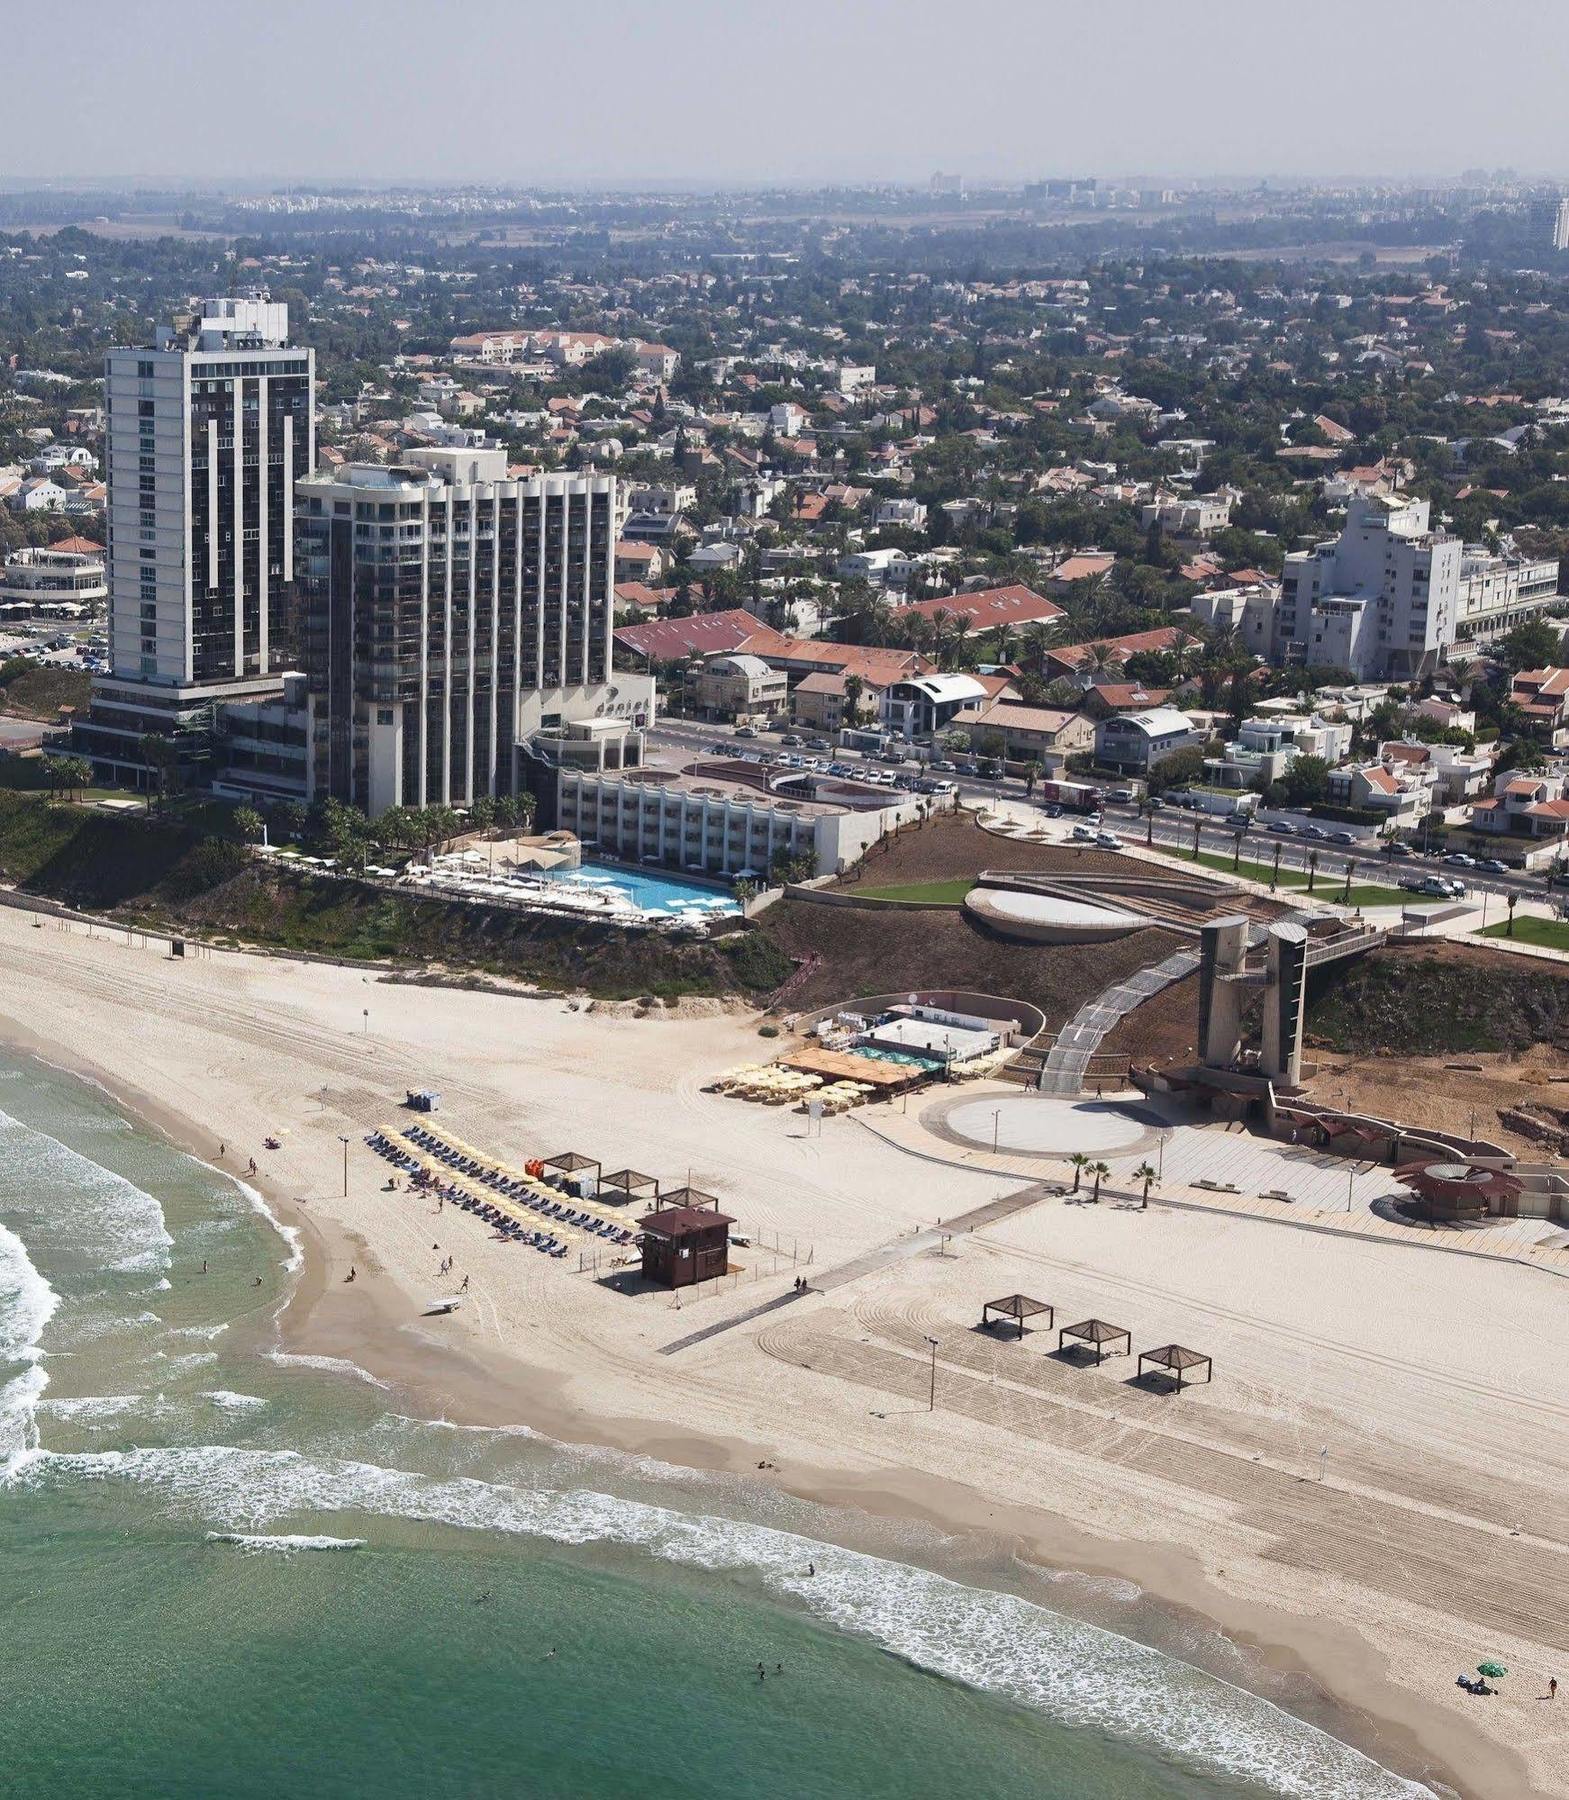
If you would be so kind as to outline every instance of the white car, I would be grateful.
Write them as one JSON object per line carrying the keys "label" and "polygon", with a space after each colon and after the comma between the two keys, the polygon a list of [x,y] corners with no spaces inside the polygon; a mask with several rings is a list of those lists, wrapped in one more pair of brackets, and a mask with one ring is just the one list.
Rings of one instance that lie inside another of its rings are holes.
{"label": "white car", "polygon": [[1070,833],[1070,840],[1081,842],[1096,842],[1097,833],[1089,826],[1081,823],[1074,825]]}
{"label": "white car", "polygon": [[1094,833],[1094,841],[1098,846],[1108,849],[1122,849],[1121,841],[1117,835],[1111,832],[1102,830]]}

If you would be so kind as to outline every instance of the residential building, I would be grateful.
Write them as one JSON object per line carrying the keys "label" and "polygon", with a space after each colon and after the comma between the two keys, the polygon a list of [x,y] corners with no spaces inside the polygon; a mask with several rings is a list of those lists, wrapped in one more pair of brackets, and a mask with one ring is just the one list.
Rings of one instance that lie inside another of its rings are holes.
{"label": "residential building", "polygon": [[1064,616],[1062,608],[1021,582],[1003,587],[977,590],[914,603],[900,614],[901,619],[917,613],[936,622],[942,615],[953,621],[964,620],[973,636],[992,633],[1003,627],[1022,627],[1034,624],[1050,624]]}
{"label": "residential building", "polygon": [[653,680],[611,672],[614,479],[607,476],[508,478],[503,451],[409,451],[399,465],[355,465],[299,483],[298,558],[311,718],[311,793],[359,805],[373,816],[397,805],[467,805],[480,796],[514,793],[525,782],[524,753],[543,764],[574,760],[615,767],[641,759],[641,730],[653,717]]}
{"label": "residential building", "polygon": [[696,698],[699,710],[705,718],[732,720],[754,717],[771,717],[785,708],[788,683],[786,674],[772,668],[759,657],[742,653],[711,657],[697,675]]}
{"label": "residential building", "polygon": [[1335,766],[1349,750],[1353,734],[1352,725],[1290,714],[1249,717],[1242,722],[1235,739],[1216,756],[1205,758],[1205,779],[1215,785],[1242,788],[1258,783],[1267,784],[1281,778],[1298,755],[1314,755]]}
{"label": "residential building", "polygon": [[1277,661],[1276,638],[1280,588],[1272,583],[1210,590],[1195,594],[1188,603],[1189,611],[1196,623],[1217,631],[1231,630],[1236,632],[1249,652],[1268,661]]}
{"label": "residential building", "polygon": [[623,539],[616,542],[614,554],[614,579],[616,583],[641,582],[650,586],[662,578],[667,566],[667,553],[658,545],[633,539]]}
{"label": "residential building", "polygon": [[1180,641],[1191,637],[1182,627],[1172,626],[1071,645],[1059,646],[1047,651],[1044,660],[1044,672],[1047,679],[1062,677],[1075,678],[1086,688],[1102,673],[1122,670],[1130,657],[1142,653],[1172,654]]}
{"label": "residential building", "polygon": [[1381,832],[1417,827],[1432,808],[1435,783],[1431,769],[1398,761],[1388,764],[1381,761],[1330,770],[1327,793],[1330,804],[1379,814]]}
{"label": "residential building", "polygon": [[140,736],[177,734],[194,758],[205,755],[216,706],[280,699],[284,673],[299,666],[293,602],[295,489],[314,461],[314,352],[289,345],[287,306],[255,295],[204,300],[190,319],[158,331],[154,348],[112,348],[106,358],[109,634],[111,673],[95,678],[93,704],[77,743],[112,778],[146,779]]}
{"label": "residential building", "polygon": [[1182,496],[1164,495],[1140,508],[1140,520],[1146,529],[1154,525],[1165,535],[1194,538],[1207,536],[1223,529],[1229,524],[1232,508],[1231,497],[1222,495]]}
{"label": "residential building", "polygon": [[880,501],[874,514],[874,524],[879,527],[894,527],[919,531],[927,528],[928,510],[925,503],[910,498],[895,496]]}
{"label": "residential building", "polygon": [[20,512],[57,512],[65,510],[71,490],[42,475],[23,479],[7,496],[7,503],[12,510]]}
{"label": "residential building", "polygon": [[449,343],[449,352],[457,360],[506,365],[524,360],[530,349],[530,335],[525,331],[492,331],[455,336]]}
{"label": "residential building", "polygon": [[973,676],[958,674],[916,674],[893,682],[883,693],[880,704],[881,721],[891,733],[909,739],[936,734],[949,725],[958,714],[988,699],[987,688]]}
{"label": "residential building", "polygon": [[968,731],[973,747],[989,750],[995,745],[1005,759],[1016,762],[1039,761],[1046,769],[1062,767],[1069,755],[1093,750],[1095,742],[1095,722],[1082,712],[1038,707],[1002,700],[994,700],[961,710],[952,721],[954,727]]}
{"label": "residential building", "polygon": [[1508,772],[1496,778],[1493,796],[1472,808],[1471,829],[1480,833],[1517,835],[1534,839],[1551,838],[1569,840],[1569,799],[1564,796],[1564,776],[1557,774],[1523,775]]}
{"label": "residential building", "polygon": [[692,657],[741,651],[764,656],[793,642],[741,608],[733,608],[718,612],[694,614],[684,618],[662,617],[620,627],[614,633],[616,647],[632,666],[652,667],[680,662]]}
{"label": "residential building", "polygon": [[1555,557],[1530,557],[1516,549],[1512,541],[1507,539],[1496,555],[1483,546],[1465,545],[1460,574],[1455,639],[1457,646],[1485,645],[1507,634],[1518,623],[1537,616],[1559,602],[1559,560]]}
{"label": "residential building", "polygon": [[[875,677],[853,669],[846,672],[814,671],[801,678],[789,695],[793,723],[807,730],[833,735],[844,727],[862,725],[879,715],[883,686]],[[852,692],[850,681],[852,673],[858,677],[858,687]]]}
{"label": "residential building", "polygon": [[632,340],[630,345],[639,374],[658,382],[668,382],[676,374],[680,360],[679,355],[672,347],[662,344]]}
{"label": "residential building", "polygon": [[1349,500],[1345,527],[1338,538],[1286,556],[1276,638],[1287,654],[1311,664],[1347,668],[1358,678],[1416,679],[1434,672],[1457,635],[1463,546],[1459,539],[1429,529],[1429,502],[1394,494],[1359,493]]}
{"label": "residential building", "polygon": [[1140,713],[1115,715],[1099,722],[1095,728],[1095,758],[1099,764],[1126,772],[1146,773],[1175,752],[1205,742],[1205,734],[1189,715],[1174,708],[1164,707]]}
{"label": "residential building", "polygon": [[1511,684],[1510,700],[1525,716],[1533,730],[1548,737],[1556,746],[1569,728],[1569,669],[1551,667],[1516,673]]}

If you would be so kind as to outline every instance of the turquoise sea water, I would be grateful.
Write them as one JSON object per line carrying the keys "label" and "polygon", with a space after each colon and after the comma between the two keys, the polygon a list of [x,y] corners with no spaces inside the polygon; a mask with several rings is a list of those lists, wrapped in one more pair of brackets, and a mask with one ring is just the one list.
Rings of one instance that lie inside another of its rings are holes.
{"label": "turquoise sea water", "polygon": [[[96,1091],[34,1064],[0,1060],[0,1791],[6,1795],[309,1796],[1028,1796],[1035,1800],[1254,1800],[1271,1794],[1374,1800],[1420,1792],[1285,1710],[1192,1666],[1188,1655],[1226,1673],[1226,1646],[1156,1617],[1132,1589],[1042,1576],[920,1531],[837,1515],[740,1482],[508,1431],[474,1430],[411,1419],[401,1398],[351,1369],[278,1356],[274,1317],[292,1278],[293,1248],[240,1187],[132,1126]],[[1162,1641],[1167,1654],[1084,1617],[1089,1614]]]}

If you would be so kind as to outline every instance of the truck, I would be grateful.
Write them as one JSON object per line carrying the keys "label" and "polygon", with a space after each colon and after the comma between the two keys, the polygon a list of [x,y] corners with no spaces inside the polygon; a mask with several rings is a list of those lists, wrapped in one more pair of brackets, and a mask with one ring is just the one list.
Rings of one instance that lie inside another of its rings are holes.
{"label": "truck", "polygon": [[1091,813],[1099,810],[1101,802],[1101,791],[1093,785],[1062,780],[1043,780],[1037,785],[1036,796],[1041,805],[1055,805],[1067,812]]}

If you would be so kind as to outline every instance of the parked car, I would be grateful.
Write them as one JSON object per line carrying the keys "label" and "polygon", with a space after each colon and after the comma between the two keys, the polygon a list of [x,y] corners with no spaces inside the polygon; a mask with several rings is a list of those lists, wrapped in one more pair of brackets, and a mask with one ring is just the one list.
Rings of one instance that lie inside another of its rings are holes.
{"label": "parked car", "polygon": [[1060,818],[1064,810],[1059,803],[1054,802],[1044,805],[1042,811],[1047,818]]}
{"label": "parked car", "polygon": [[1442,860],[1446,865],[1469,868],[1477,866],[1474,858],[1464,853],[1453,852],[1444,856]]}
{"label": "parked car", "polygon": [[1350,831],[1341,830],[1329,833],[1329,841],[1337,845],[1356,846],[1360,840]]}
{"label": "parked car", "polygon": [[1070,833],[1071,840],[1081,842],[1095,842],[1097,834],[1090,826],[1082,823],[1076,823]]}
{"label": "parked car", "polygon": [[1165,810],[1167,806],[1167,802],[1163,799],[1159,797],[1151,797],[1148,802],[1149,809],[1152,813]]}
{"label": "parked car", "polygon": [[1295,835],[1295,828],[1287,821],[1269,821],[1267,827],[1270,832],[1285,836]]}
{"label": "parked car", "polygon": [[785,732],[781,738],[781,744],[788,748],[798,748],[802,745],[804,740],[800,734],[793,732]]}
{"label": "parked car", "polygon": [[1135,790],[1129,786],[1121,786],[1106,791],[1105,798],[1110,801],[1124,804],[1132,802],[1135,797]]}
{"label": "parked car", "polygon": [[1327,840],[1329,835],[1324,829],[1311,823],[1303,823],[1298,829],[1298,835],[1304,839],[1323,841]]}
{"label": "parked car", "polygon": [[1492,874],[1507,874],[1511,872],[1509,865],[1497,858],[1488,858],[1479,860],[1476,865],[1479,870]]}
{"label": "parked car", "polygon": [[1384,846],[1386,854],[1394,858],[1409,858],[1415,854],[1411,846],[1403,841],[1396,840],[1389,842]]}
{"label": "parked car", "polygon": [[929,766],[934,773],[951,774],[957,772],[957,766],[953,761],[944,759],[931,762]]}
{"label": "parked car", "polygon": [[1123,847],[1120,838],[1113,832],[1101,830],[1094,833],[1094,841],[1098,846],[1108,849],[1119,850]]}
{"label": "parked car", "polygon": [[740,725],[735,728],[734,736],[739,739],[755,739],[759,734],[755,727],[748,725]]}

